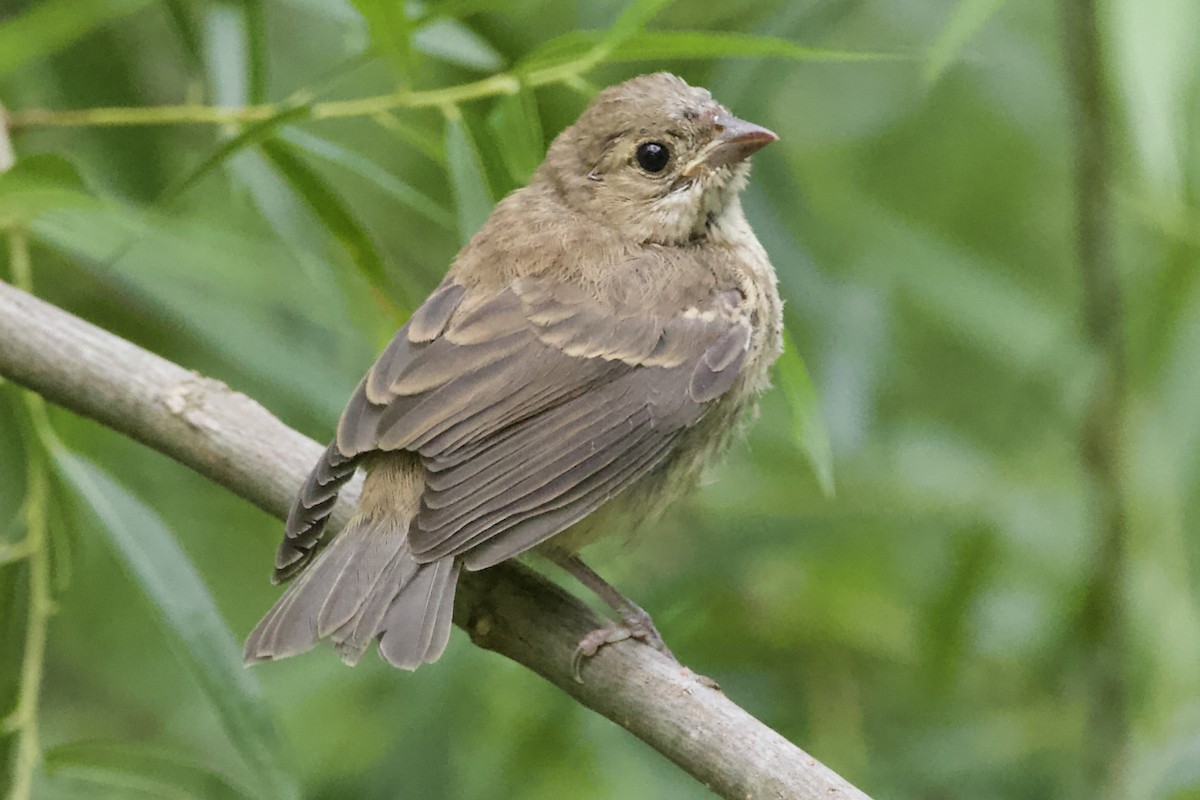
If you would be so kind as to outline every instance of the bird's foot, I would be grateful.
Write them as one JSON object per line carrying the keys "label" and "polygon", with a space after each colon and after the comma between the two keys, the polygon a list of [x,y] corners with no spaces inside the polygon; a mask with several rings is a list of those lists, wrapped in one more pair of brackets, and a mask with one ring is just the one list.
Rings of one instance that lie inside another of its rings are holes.
{"label": "bird's foot", "polygon": [[584,659],[593,657],[604,646],[631,639],[636,639],[654,648],[672,660],[678,662],[655,627],[649,615],[643,609],[638,608],[622,615],[624,621],[620,624],[611,624],[591,631],[581,639],[575,651],[572,661],[573,674],[577,682],[582,683],[581,670]]}
{"label": "bird's foot", "polygon": [[549,558],[594,592],[621,616],[622,624],[611,623],[588,633],[579,643],[572,658],[572,672],[576,681],[582,684],[581,669],[584,660],[593,657],[603,646],[630,639],[636,639],[656,649],[680,667],[681,673],[705,687],[719,690],[717,683],[682,666],[665,643],[647,612],[639,606],[623,596],[575,555],[551,549],[546,551]]}

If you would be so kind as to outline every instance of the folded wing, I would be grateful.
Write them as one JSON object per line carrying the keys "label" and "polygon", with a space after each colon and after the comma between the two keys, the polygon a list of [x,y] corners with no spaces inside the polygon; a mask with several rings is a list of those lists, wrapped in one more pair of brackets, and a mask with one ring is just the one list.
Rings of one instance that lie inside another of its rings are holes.
{"label": "folded wing", "polygon": [[408,539],[414,555],[422,563],[459,555],[470,569],[483,568],[523,552],[575,523],[663,461],[679,434],[702,418],[713,401],[729,390],[740,374],[751,332],[738,307],[738,292],[719,292],[699,306],[653,314],[601,311],[579,290],[526,278],[481,301],[453,282],[443,285],[401,330],[359,386],[339,424],[336,450],[348,460],[373,452],[405,450],[419,453],[426,470],[426,487]]}

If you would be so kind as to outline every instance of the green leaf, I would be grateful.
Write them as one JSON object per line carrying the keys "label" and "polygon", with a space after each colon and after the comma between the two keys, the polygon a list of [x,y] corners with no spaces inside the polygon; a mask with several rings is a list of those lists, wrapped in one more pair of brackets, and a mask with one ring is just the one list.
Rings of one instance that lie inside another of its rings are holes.
{"label": "green leaf", "polygon": [[91,509],[127,573],[156,611],[169,644],[190,670],[216,712],[230,740],[258,780],[263,793],[268,797],[295,798],[300,794],[291,775],[282,762],[278,734],[255,679],[241,664],[240,650],[199,574],[158,515],[98,466],[55,443],[50,448],[57,471]]}
{"label": "green leaf", "polygon": [[413,46],[417,51],[453,64],[480,71],[493,72],[503,70],[506,60],[487,40],[465,25],[455,20],[438,19],[416,30],[413,36]]}
{"label": "green leaf", "polygon": [[287,128],[279,132],[279,138],[311,154],[336,164],[366,180],[401,204],[420,215],[427,220],[447,230],[455,230],[455,216],[440,204],[416,188],[394,176],[368,158],[331,142],[295,128]]}
{"label": "green leaf", "polygon": [[1057,298],[1035,292],[989,260],[927,232],[915,229],[899,237],[879,236],[869,257],[878,263],[920,264],[920,268],[897,269],[890,273],[913,306],[937,321],[959,341],[970,345],[1009,368],[1022,372],[1047,372],[1065,378],[1069,364],[1087,365],[1087,347],[1072,324],[1071,315]]}
{"label": "green leaf", "polygon": [[403,0],[353,0],[353,4],[362,15],[367,24],[374,50],[389,59],[396,67],[402,75],[410,75],[412,66],[412,40],[415,23],[406,16]]}
{"label": "green leaf", "polygon": [[807,47],[780,38],[746,34],[697,31],[653,31],[636,33],[628,38],[613,50],[606,60],[611,62],[668,59],[698,59],[732,57],[752,57],[756,58],[779,57],[797,61],[848,62],[896,59],[902,57],[883,53],[852,51]]}
{"label": "green leaf", "polygon": [[365,21],[362,15],[352,4],[349,0],[283,0],[283,3],[319,16],[325,19],[344,24],[361,26],[365,29]]}
{"label": "green leaf", "polygon": [[164,0],[164,10],[184,52],[190,69],[199,75],[203,70],[203,61],[201,39],[196,30],[196,25],[188,3],[184,0]]}
{"label": "green leaf", "polygon": [[269,118],[253,124],[243,130],[238,134],[224,141],[194,168],[162,192],[158,198],[158,203],[167,204],[176,199],[205,176],[219,167],[233,155],[250,146],[263,142],[273,135],[276,128],[288,122],[305,117],[309,114],[310,105],[306,103],[283,109]]}
{"label": "green leaf", "polygon": [[94,741],[84,741],[60,745],[49,750],[43,756],[45,770],[52,776],[66,775],[127,792],[136,792],[164,798],[219,800],[248,800],[252,796],[236,787],[226,777],[177,755],[149,750],[143,745],[128,745]]}
{"label": "green leaf", "polygon": [[567,33],[551,39],[524,55],[514,67],[514,72],[519,75],[573,61],[579,58],[582,53],[595,46],[601,39],[603,31],[584,31],[580,30]]}
{"label": "green leaf", "polygon": [[440,165],[444,165],[445,157],[442,136],[401,120],[395,115],[389,112],[382,112],[373,116],[372,120],[381,127],[393,135],[404,144],[420,152],[423,156]]}
{"label": "green leaf", "polygon": [[923,77],[926,82],[931,84],[937,81],[966,45],[982,28],[992,16],[1002,8],[1007,0],[961,0],[951,16],[928,51],[923,71]]}
{"label": "green leaf", "polygon": [[460,239],[465,243],[482,227],[491,213],[494,203],[493,195],[483,162],[466,123],[458,113],[449,116],[446,123],[445,140],[446,162],[458,216]]}
{"label": "green leaf", "polygon": [[47,58],[105,24],[149,5],[150,0],[48,0],[29,5],[26,10],[0,25],[0,77],[10,73],[30,62]]}
{"label": "green leaf", "polygon": [[47,513],[48,544],[51,563],[52,592],[56,597],[69,589],[73,578],[77,553],[79,531],[67,511],[70,506],[65,495],[65,491],[60,482],[51,482],[48,488]]}
{"label": "green leaf", "polygon": [[[902,55],[865,51],[852,51],[802,46],[781,38],[748,34],[699,31],[643,31],[633,33],[611,49],[603,60],[609,63],[668,60],[705,59],[736,57],[759,58],[783,58],[795,61],[835,62],[855,62],[906,59]],[[522,59],[514,69],[519,74],[527,74],[532,71],[567,63],[578,59],[581,52],[598,45],[604,38],[601,31],[575,31],[551,40]]]}
{"label": "green leaf", "polygon": [[[371,345],[356,334],[358,317],[349,310],[372,303],[372,290],[360,279],[357,288],[332,277],[316,246],[300,253],[281,246],[273,237],[253,235],[188,215],[166,215],[93,199],[80,207],[49,210],[29,226],[37,244],[90,271],[107,286],[128,295],[138,313],[164,314],[179,322],[204,349],[222,359],[229,370],[258,377],[263,386],[286,387],[287,398],[316,410],[322,416],[339,414],[345,403],[345,393],[361,376],[361,367],[372,355]],[[303,203],[266,160],[253,150],[241,155],[257,157],[261,173],[279,182],[280,193],[299,206]],[[312,230],[323,236],[323,229],[313,214]],[[340,269],[338,274],[357,279],[359,273]],[[294,381],[302,373],[306,381]],[[324,244],[320,235],[312,240]]]}
{"label": "green leaf", "polygon": [[82,205],[91,202],[90,194],[75,167],[63,158],[47,154],[40,154],[22,158],[11,170],[0,174],[0,229],[27,224],[49,210]]}
{"label": "green leaf", "polygon": [[520,93],[503,96],[497,101],[487,123],[496,137],[500,155],[515,185],[522,186],[526,184],[545,156],[544,136],[535,97],[528,88],[523,88]]}
{"label": "green leaf", "polygon": [[[1137,179],[1155,202],[1168,205],[1175,214],[1197,201],[1200,153],[1196,147],[1200,120],[1197,77],[1200,72],[1200,53],[1196,46],[1196,33],[1200,28],[1200,6],[1193,0],[1161,0],[1153,5],[1134,2],[1113,3],[1104,13],[1104,57],[1106,81],[1113,86],[1113,115],[1120,117],[1130,147],[1136,153]],[[1193,237],[1199,229],[1192,225]]]}
{"label": "green leaf", "polygon": [[643,29],[646,23],[675,0],[634,0],[621,13],[602,37],[599,46],[603,51],[610,51]]}
{"label": "green leaf", "polygon": [[573,31],[551,40],[524,57],[516,67],[517,74],[525,74],[537,69],[543,69],[579,60],[588,56],[602,61],[608,60],[612,53],[627,41],[639,34],[647,22],[673,0],[636,0],[623,10],[607,31]]}
{"label": "green leaf", "polygon": [[512,9],[512,0],[445,0],[428,5],[413,1],[409,7],[418,9],[418,23],[424,23],[430,20],[440,18],[447,18],[464,19],[470,16],[488,12],[500,12]]}
{"label": "green leaf", "polygon": [[380,255],[368,232],[348,208],[340,196],[318,175],[299,158],[288,145],[276,138],[262,143],[261,150],[274,167],[324,224],[327,230],[339,243],[367,281],[387,298],[393,289]]}
{"label": "green leaf", "polygon": [[793,439],[808,461],[824,494],[831,498],[835,492],[831,446],[828,435],[821,417],[817,395],[806,367],[789,333],[784,331],[784,350],[777,363],[778,379],[791,410]]}
{"label": "green leaf", "polygon": [[268,92],[268,60],[265,13],[265,0],[243,0],[243,12],[246,35],[248,91],[248,102],[252,104],[261,104],[267,102]]}

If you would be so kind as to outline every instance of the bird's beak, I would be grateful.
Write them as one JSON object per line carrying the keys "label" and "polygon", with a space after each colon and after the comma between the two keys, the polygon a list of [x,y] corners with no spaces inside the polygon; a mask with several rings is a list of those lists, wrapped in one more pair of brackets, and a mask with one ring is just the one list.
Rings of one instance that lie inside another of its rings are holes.
{"label": "bird's beak", "polygon": [[773,132],[766,128],[726,114],[716,116],[715,122],[718,132],[711,143],[684,169],[684,175],[693,175],[702,166],[714,168],[742,161],[771,142],[777,141],[779,137]]}

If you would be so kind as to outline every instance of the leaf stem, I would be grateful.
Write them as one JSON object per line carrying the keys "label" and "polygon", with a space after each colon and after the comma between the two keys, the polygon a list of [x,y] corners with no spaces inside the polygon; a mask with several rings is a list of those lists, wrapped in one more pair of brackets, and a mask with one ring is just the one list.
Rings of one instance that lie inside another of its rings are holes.
{"label": "leaf stem", "polygon": [[1121,439],[1126,410],[1127,387],[1122,295],[1116,262],[1112,218],[1112,116],[1103,79],[1103,61],[1095,0],[1062,0],[1062,15],[1068,74],[1073,94],[1074,193],[1076,209],[1076,257],[1082,285],[1084,328],[1101,363],[1080,434],[1082,463],[1090,485],[1090,502],[1095,523],[1096,550],[1081,612],[1080,628],[1084,647],[1089,698],[1088,739],[1083,767],[1091,797],[1124,798],[1130,743],[1127,621],[1125,616],[1128,526],[1121,461]]}
{"label": "leaf stem", "polygon": [[[30,109],[8,113],[9,126],[13,131],[37,127],[120,126],[188,124],[212,124],[221,125],[262,121],[270,119],[294,104],[285,102],[234,107],[219,107],[191,104],[149,107],[104,107],[76,110]],[[432,90],[403,90],[387,94],[347,100],[336,100],[313,103],[308,110],[307,117],[317,120],[377,115],[391,110],[438,107],[482,98],[519,92],[522,84],[539,86],[574,78],[597,63],[586,55],[578,60],[537,72],[523,78],[509,72],[499,73],[478,81]]]}
{"label": "leaf stem", "polygon": [[30,454],[27,495],[23,510],[26,532],[23,543],[29,570],[28,620],[21,669],[20,688],[15,709],[4,722],[4,731],[18,734],[17,750],[14,761],[11,800],[25,800],[31,796],[34,773],[40,759],[38,709],[46,646],[48,621],[54,610],[50,587],[50,569],[47,542],[47,504],[48,494],[46,464],[41,452],[36,450]]}
{"label": "leaf stem", "polygon": [[[17,734],[17,749],[13,764],[12,800],[25,800],[31,796],[34,775],[40,758],[38,708],[42,680],[49,619],[53,612],[47,526],[48,480],[46,460],[39,447],[32,445],[29,453],[26,495],[21,512],[25,527],[25,538],[5,552],[6,559],[14,560],[23,557],[29,569],[28,615],[21,667],[19,692],[16,706],[1,726],[4,732]],[[13,229],[8,235],[10,263],[14,284],[26,289],[31,283],[28,241],[23,229]],[[44,402],[37,395],[25,394],[26,402],[30,409]]]}
{"label": "leaf stem", "polygon": [[[26,494],[20,511],[26,533],[22,540],[0,551],[0,563],[24,560],[29,569],[28,614],[16,706],[8,716],[0,720],[0,733],[18,735],[9,800],[26,800],[31,797],[35,772],[41,758],[38,713],[49,621],[54,612],[48,529],[49,475],[44,449],[39,443],[30,443],[28,455]],[[24,229],[17,227],[7,231],[9,263],[12,283],[27,292],[32,288],[32,275],[28,236]],[[44,443],[48,424],[44,399],[31,392],[24,392],[24,400],[33,427],[39,434],[39,442]]]}

